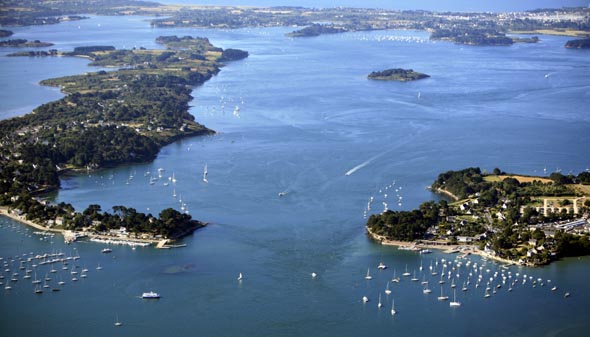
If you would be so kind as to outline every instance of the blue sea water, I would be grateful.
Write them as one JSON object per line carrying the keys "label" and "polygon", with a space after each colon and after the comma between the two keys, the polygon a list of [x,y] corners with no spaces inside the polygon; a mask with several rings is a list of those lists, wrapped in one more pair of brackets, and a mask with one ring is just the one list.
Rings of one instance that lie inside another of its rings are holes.
{"label": "blue sea water", "polygon": [[[63,188],[52,199],[72,203],[79,209],[98,203],[105,209],[122,204],[155,214],[164,208],[186,206],[194,217],[211,223],[184,240],[187,248],[168,250],[145,248],[113,247],[113,254],[101,254],[102,244],[82,242],[67,246],[59,238],[39,240],[31,231],[2,217],[0,225],[0,255],[12,271],[3,273],[6,282],[24,254],[60,251],[81,257],[77,265],[89,268],[88,278],[70,283],[69,269],[55,274],[69,281],[62,291],[37,295],[27,280],[19,279],[10,291],[0,292],[0,326],[7,335],[34,336],[92,335],[159,336],[166,335],[235,336],[358,336],[367,334],[493,336],[579,336],[589,328],[585,306],[589,299],[589,258],[569,259],[538,269],[510,267],[509,271],[473,256],[486,280],[495,274],[541,277],[545,286],[519,285],[510,293],[506,284],[487,300],[483,298],[484,284],[456,295],[463,305],[455,310],[437,300],[439,276],[425,275],[434,293],[424,296],[421,285],[406,278],[391,287],[392,295],[382,293],[395,268],[398,276],[407,268],[422,280],[421,263],[426,271],[431,263],[454,260],[457,256],[438,253],[423,256],[375,244],[365,237],[363,212],[371,195],[376,199],[369,214],[381,212],[385,201],[392,210],[411,209],[436,196],[425,189],[440,172],[472,166],[529,174],[557,171],[578,173],[590,167],[590,119],[586,108],[590,102],[588,52],[562,48],[568,38],[543,35],[539,44],[519,44],[509,47],[474,47],[429,41],[426,31],[383,31],[350,33],[299,40],[285,37],[290,28],[223,30],[179,29],[153,29],[140,17],[93,17],[89,20],[44,27],[15,28],[15,37],[55,42],[60,51],[83,45],[158,48],[153,39],[161,35],[207,36],[215,46],[248,50],[250,58],[228,64],[217,76],[194,90],[191,111],[198,121],[219,132],[214,136],[186,139],[165,147],[154,162],[99,171],[87,175],[63,177]],[[70,58],[10,58],[0,55],[0,79],[4,89],[0,94],[0,117],[7,118],[29,112],[33,106],[61,97],[56,89],[37,86],[40,79],[95,70],[85,60]],[[432,75],[429,79],[407,83],[376,82],[365,79],[369,72],[393,67],[410,68]],[[161,301],[147,301],[136,298],[143,292],[152,290],[162,293]],[[456,269],[458,283],[465,281],[469,271],[464,264]],[[147,181],[162,167],[164,177],[152,186]],[[381,259],[390,267],[381,273],[375,268]],[[393,317],[388,313],[393,297],[398,313]],[[203,166],[207,165],[209,184],[202,183]],[[374,277],[370,282],[363,279],[369,266]],[[448,279],[442,291],[452,297]],[[386,306],[376,308],[379,292]],[[123,327],[114,327],[115,316],[123,322]],[[235,280],[240,271],[245,275],[242,283]],[[41,277],[49,267],[37,267]],[[363,305],[363,295],[372,300]],[[177,183],[169,183],[173,173]]]}

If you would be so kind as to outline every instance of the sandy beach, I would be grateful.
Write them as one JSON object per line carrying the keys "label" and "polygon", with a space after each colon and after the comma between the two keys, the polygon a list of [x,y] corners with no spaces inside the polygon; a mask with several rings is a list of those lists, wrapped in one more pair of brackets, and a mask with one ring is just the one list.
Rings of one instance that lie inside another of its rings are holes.
{"label": "sandy beach", "polygon": [[46,227],[28,220],[23,216],[20,216],[10,213],[7,207],[0,207],[0,215],[5,216],[11,219],[32,227],[38,229],[42,231],[61,233],[63,234],[64,230],[62,229],[54,229]]}

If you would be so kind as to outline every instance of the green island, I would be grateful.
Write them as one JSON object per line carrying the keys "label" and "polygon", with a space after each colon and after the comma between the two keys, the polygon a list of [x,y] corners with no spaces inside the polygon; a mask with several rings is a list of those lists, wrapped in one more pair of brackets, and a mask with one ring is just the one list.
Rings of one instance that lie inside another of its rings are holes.
{"label": "green island", "polygon": [[50,205],[38,198],[39,194],[60,188],[59,175],[71,171],[83,171],[153,160],[162,147],[181,138],[213,134],[213,131],[197,123],[188,111],[192,88],[203,83],[219,72],[223,65],[220,60],[228,61],[247,57],[248,53],[241,50],[216,48],[206,38],[172,37],[157,38],[168,50],[148,50],[144,48],[129,50],[117,50],[111,46],[97,46],[77,47],[71,52],[59,53],[54,51],[51,55],[83,57],[91,60],[90,65],[120,68],[113,71],[101,71],[41,81],[42,85],[57,86],[67,95],[62,99],[39,106],[32,113],[0,122],[0,205],[5,207],[5,213],[36,223],[47,229],[76,230],[98,234],[124,226],[133,237],[174,239],[186,235],[204,224],[172,209],[163,210],[158,218],[121,206],[116,207],[114,214],[102,212],[99,205],[92,205],[79,214],[68,204]]}
{"label": "green island", "polygon": [[397,81],[405,82],[418,80],[427,78],[431,77],[429,75],[413,71],[412,69],[405,69],[398,68],[394,69],[389,69],[381,71],[371,72],[368,76],[368,78],[374,80]]}
{"label": "green island", "polygon": [[311,37],[328,34],[332,34],[343,33],[349,31],[343,27],[337,27],[333,25],[313,24],[310,26],[308,26],[302,29],[291,32],[286,36],[293,37]]}
{"label": "green island", "polygon": [[509,263],[533,266],[544,265],[558,258],[590,254],[589,214],[590,210],[590,172],[583,172],[577,175],[565,175],[556,172],[547,177],[536,177],[508,174],[497,168],[491,173],[482,172],[479,168],[468,168],[460,171],[450,171],[440,174],[431,186],[432,190],[450,197],[453,201],[428,201],[411,211],[388,211],[370,216],[366,224],[369,235],[382,243],[404,246],[410,249],[433,248],[444,248],[454,252],[463,247],[466,253],[475,253]]}
{"label": "green island", "polygon": [[38,41],[40,40],[29,41],[25,39],[12,39],[10,40],[0,41],[0,47],[5,47],[28,48],[33,48],[44,47],[53,46],[53,43]]}
{"label": "green island", "polygon": [[586,49],[590,48],[590,38],[585,38],[587,39],[579,39],[567,41],[565,45],[565,48],[572,49]]}

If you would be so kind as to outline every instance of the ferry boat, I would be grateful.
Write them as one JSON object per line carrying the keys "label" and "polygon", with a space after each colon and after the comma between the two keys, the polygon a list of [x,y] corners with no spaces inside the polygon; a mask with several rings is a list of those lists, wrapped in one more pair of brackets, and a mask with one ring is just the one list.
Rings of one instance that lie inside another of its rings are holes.
{"label": "ferry boat", "polygon": [[159,299],[160,297],[160,295],[159,294],[152,291],[148,292],[144,292],[142,295],[142,298],[145,299]]}

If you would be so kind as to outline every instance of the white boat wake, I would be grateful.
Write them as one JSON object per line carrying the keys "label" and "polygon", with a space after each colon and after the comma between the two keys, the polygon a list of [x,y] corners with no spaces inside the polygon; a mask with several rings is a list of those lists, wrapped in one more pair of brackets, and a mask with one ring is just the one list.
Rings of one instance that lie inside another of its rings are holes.
{"label": "white boat wake", "polygon": [[349,170],[345,173],[346,176],[350,176],[351,175],[360,169],[371,163],[371,162],[388,153],[392,151],[390,150],[391,151],[387,151],[374,156],[370,158],[364,162],[356,166]]}

